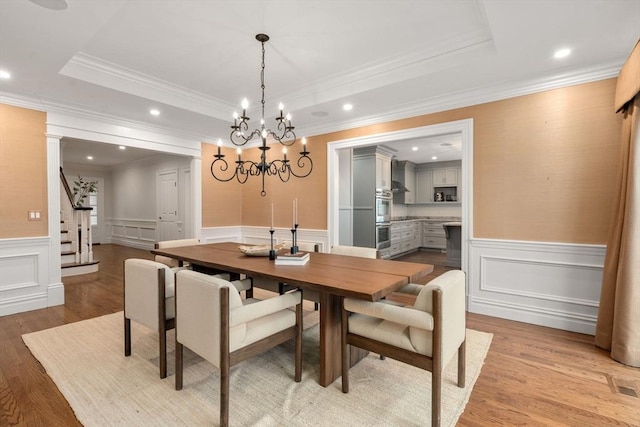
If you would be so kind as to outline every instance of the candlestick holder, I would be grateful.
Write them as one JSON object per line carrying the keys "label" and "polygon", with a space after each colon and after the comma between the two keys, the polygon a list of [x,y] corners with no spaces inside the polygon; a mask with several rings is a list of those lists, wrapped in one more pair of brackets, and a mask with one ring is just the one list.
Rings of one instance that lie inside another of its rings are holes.
{"label": "candlestick holder", "polygon": [[294,224],[294,226],[291,230],[292,234],[292,246],[290,249],[290,254],[294,254],[298,253],[297,236],[297,232],[298,224]]}
{"label": "candlestick holder", "polygon": [[269,230],[270,234],[270,244],[269,259],[271,260],[275,260],[276,256],[276,254],[274,248],[273,239],[273,235],[275,230],[271,229]]}

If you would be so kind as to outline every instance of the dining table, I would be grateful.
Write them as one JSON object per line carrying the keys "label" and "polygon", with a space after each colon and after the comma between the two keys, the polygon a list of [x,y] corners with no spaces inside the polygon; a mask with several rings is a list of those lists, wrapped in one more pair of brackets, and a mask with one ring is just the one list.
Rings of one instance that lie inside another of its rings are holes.
{"label": "dining table", "polygon": [[[373,259],[311,251],[309,261],[303,265],[278,265],[267,256],[250,256],[240,251],[239,247],[245,244],[230,242],[222,242],[151,250],[152,254],[165,256],[189,263],[195,271],[201,271],[211,273],[223,272],[250,277],[264,277],[301,288],[316,291],[320,297],[319,346],[319,383],[325,388],[341,375],[341,304],[344,297],[355,298],[371,301],[378,301],[409,283],[416,282],[433,271],[433,265],[381,259]],[[351,352],[351,360],[354,365],[368,353],[354,348]]]}

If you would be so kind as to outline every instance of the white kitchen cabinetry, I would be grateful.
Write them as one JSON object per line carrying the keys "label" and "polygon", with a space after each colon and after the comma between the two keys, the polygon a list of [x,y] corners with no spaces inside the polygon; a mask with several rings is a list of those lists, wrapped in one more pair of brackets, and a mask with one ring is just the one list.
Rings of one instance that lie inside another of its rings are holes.
{"label": "white kitchen cabinetry", "polygon": [[456,186],[458,182],[458,168],[452,167],[448,167],[446,168],[434,169],[432,177],[434,187],[445,186]]}
{"label": "white kitchen cabinetry", "polygon": [[415,203],[420,204],[429,203],[433,201],[432,170],[418,170],[415,175]]}
{"label": "white kitchen cabinetry", "polygon": [[352,218],[353,246],[376,248],[376,189],[390,189],[391,181],[391,157],[392,153],[381,147],[372,146],[354,149],[352,157],[352,180],[353,190],[352,194],[353,210]]}
{"label": "white kitchen cabinetry", "polygon": [[377,153],[376,156],[376,182],[375,180],[376,189],[391,190],[391,157],[385,154]]}
{"label": "white kitchen cabinetry", "polygon": [[421,231],[422,225],[420,220],[415,220],[411,221],[404,221],[391,223],[391,250],[390,256],[393,257],[419,249],[421,245]]}
{"label": "white kitchen cabinetry", "polygon": [[442,224],[446,221],[428,220],[424,220],[422,226],[422,247],[429,248],[446,249],[446,236],[445,231]]}

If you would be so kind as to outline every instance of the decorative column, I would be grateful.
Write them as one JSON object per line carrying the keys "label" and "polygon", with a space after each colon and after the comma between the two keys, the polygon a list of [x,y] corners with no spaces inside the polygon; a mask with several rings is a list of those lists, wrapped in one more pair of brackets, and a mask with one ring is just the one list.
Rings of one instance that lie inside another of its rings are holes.
{"label": "decorative column", "polygon": [[48,220],[49,242],[49,272],[47,298],[47,306],[64,305],[64,286],[61,279],[61,248],[60,215],[61,206],[60,199],[60,168],[61,164],[60,155],[60,140],[63,136],[46,134],[47,148],[47,180],[48,202]]}

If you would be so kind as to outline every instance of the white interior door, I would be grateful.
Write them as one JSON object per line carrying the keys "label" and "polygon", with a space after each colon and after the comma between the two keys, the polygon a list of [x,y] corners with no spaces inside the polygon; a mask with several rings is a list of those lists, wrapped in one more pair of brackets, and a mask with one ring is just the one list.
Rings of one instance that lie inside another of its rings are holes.
{"label": "white interior door", "polygon": [[158,227],[158,241],[173,240],[178,239],[178,188],[177,181],[178,173],[176,169],[157,172],[157,187]]}

